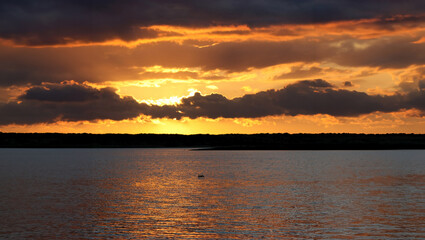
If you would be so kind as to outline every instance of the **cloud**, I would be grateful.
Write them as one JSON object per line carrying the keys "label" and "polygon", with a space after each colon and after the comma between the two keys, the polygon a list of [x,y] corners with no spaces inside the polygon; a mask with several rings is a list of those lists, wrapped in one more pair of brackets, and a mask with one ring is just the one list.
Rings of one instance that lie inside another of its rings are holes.
{"label": "cloud", "polygon": [[17,48],[0,46],[0,85],[5,86],[30,84],[37,85],[43,82],[54,82],[59,83],[65,80],[74,80],[80,82],[88,81],[97,82],[110,80],[131,79],[136,79],[138,70],[130,68],[132,63],[125,59],[126,51],[122,51],[119,47],[91,47],[69,48]]}
{"label": "cloud", "polygon": [[69,82],[65,82],[61,84],[49,84],[45,86],[39,86],[31,88],[18,98],[21,102],[0,103],[0,125],[14,124],[52,123],[58,121],[88,121],[104,119],[119,120],[127,119],[137,117],[145,105],[139,103],[131,97],[121,97],[115,93],[115,89],[109,88],[96,89],[86,85]]}
{"label": "cloud", "polygon": [[188,117],[193,119],[201,117],[212,118],[255,118],[269,116],[288,115],[292,116],[301,115],[327,114],[335,117],[356,116],[378,112],[396,112],[405,109],[410,109],[414,108],[423,111],[425,110],[425,91],[421,90],[416,91],[405,94],[396,94],[387,96],[383,95],[369,95],[363,92],[351,91],[337,88],[324,80],[318,79],[316,80],[306,80],[291,84],[282,89],[264,91],[253,94],[248,94],[238,98],[229,99],[219,94],[213,94],[204,96],[198,93],[193,96],[182,99],[182,103],[176,106],[153,106],[148,108],[144,114],[152,116],[154,118],[177,118]]}
{"label": "cloud", "polygon": [[0,88],[0,102],[7,102],[8,100],[11,96],[10,97],[9,90],[6,88]]}
{"label": "cloud", "polygon": [[395,112],[405,109],[417,109],[425,112],[425,92],[424,88],[405,94],[383,95],[368,95],[367,93],[340,89],[321,79],[300,81],[289,85],[282,89],[263,91],[253,94],[249,94],[233,99],[229,99],[220,94],[201,95],[199,92],[189,97],[182,98],[181,103],[176,105],[150,105],[143,103],[138,103],[134,98],[126,96],[122,97],[117,94],[115,89],[109,88],[97,89],[86,85],[73,82],[66,82],[59,84],[51,84],[30,88],[18,98],[19,102],[0,103],[0,125],[18,124],[52,123],[56,121],[88,121],[109,119],[118,121],[137,117],[142,114],[155,118],[161,118],[180,119],[186,117],[193,119],[201,117],[210,118],[254,118],[270,116],[287,115],[293,116],[304,115],[327,114],[333,116],[356,116],[378,112]]}
{"label": "cloud", "polygon": [[412,70],[413,71],[408,71],[400,76],[401,82],[399,83],[399,87],[402,91],[406,92],[410,92],[418,90],[423,90],[425,81],[425,67],[417,67]]}
{"label": "cloud", "polygon": [[[201,48],[192,45],[167,42],[144,44],[131,49],[115,46],[91,46],[67,48],[16,48],[4,46],[0,46],[0,86],[24,85],[29,84],[37,85],[43,82],[61,82],[65,80],[73,80],[79,82],[93,82],[143,80],[161,78],[173,78],[185,80],[196,79],[216,80],[227,79],[225,75],[216,77],[203,74],[204,71],[220,70],[227,73],[248,71],[253,68],[259,69],[281,64],[300,62],[304,64],[321,62],[335,63],[341,66],[360,67],[397,68],[403,68],[408,66],[425,64],[425,55],[419,53],[425,52],[425,43],[413,43],[416,38],[406,37],[381,38],[372,40],[334,39],[323,37],[312,39],[299,39],[281,42],[259,41],[225,42]],[[316,67],[305,68],[293,67],[290,73],[283,74],[277,78],[282,79],[295,78],[302,79],[315,77],[319,74],[325,74],[332,70],[326,69],[321,70]],[[141,72],[141,68],[155,65],[167,68],[195,68],[199,70],[198,74],[182,71],[174,73],[157,73]]]}
{"label": "cloud", "polygon": [[323,80],[318,79],[301,81],[279,90],[271,90],[259,92],[255,94],[247,94],[240,98],[228,99],[219,94],[214,94],[203,96],[198,93],[191,97],[182,99],[182,104],[178,105],[173,108],[160,108],[150,109],[149,115],[153,117],[166,117],[168,114],[173,118],[187,117],[192,118],[204,117],[211,118],[252,118],[276,115],[301,115],[328,114],[334,116],[356,116],[371,113],[376,111],[387,112],[397,111],[404,107],[399,95],[389,96],[371,95],[361,92],[336,89],[329,83]]}
{"label": "cloud", "polygon": [[42,86],[36,86],[29,89],[22,95],[17,99],[22,100],[33,100],[51,102],[83,102],[92,100],[96,100],[100,98],[100,91],[94,88],[83,85],[75,84],[71,82],[69,83],[65,82],[62,84],[45,84]]}
{"label": "cloud", "polygon": [[[394,37],[392,38],[381,38],[376,40],[366,41],[347,41],[339,50],[338,54],[331,57],[331,61],[343,66],[349,66],[356,67],[363,66],[385,68],[404,68],[413,65],[421,65],[425,64],[425,55],[417,53],[425,52],[425,43],[413,43],[417,38],[405,37]],[[356,47],[356,43],[365,45],[367,46],[362,48]]]}
{"label": "cloud", "polygon": [[362,0],[358,1],[344,0],[301,0],[297,1],[287,0],[218,0],[214,1],[192,0],[183,0],[179,1],[169,0],[160,1],[138,0],[106,0],[102,1],[88,0],[69,0],[57,1],[41,0],[37,1],[27,0],[16,1],[12,0],[2,0],[0,4],[0,38],[11,40],[19,44],[32,45],[42,45],[61,44],[77,42],[100,42],[117,38],[127,41],[143,38],[153,38],[163,33],[140,28],[152,25],[201,26],[222,25],[247,25],[253,27],[283,24],[316,23],[369,18],[402,14],[414,15],[423,13],[425,6],[424,1],[418,0],[380,0],[370,1]]}
{"label": "cloud", "polygon": [[322,73],[323,73],[323,69],[318,67],[314,67],[314,66],[309,68],[305,68],[302,66],[293,66],[295,67],[291,67],[291,71],[287,73],[285,73],[275,77],[274,79],[278,80],[279,79],[292,79],[309,78],[313,76],[316,76]]}
{"label": "cloud", "polygon": [[345,81],[344,83],[344,87],[352,87],[353,85],[351,81]]}
{"label": "cloud", "polygon": [[[140,67],[159,66],[167,68],[198,68],[203,71],[218,69],[229,72],[239,72],[246,71],[250,68],[261,68],[283,63],[300,62],[314,62],[323,60],[330,55],[334,55],[337,49],[320,42],[304,40],[283,42],[252,41],[242,42],[227,42],[204,48],[169,42],[146,44],[130,49],[114,46],[101,46],[65,48],[14,48],[0,45],[0,85],[5,86],[31,84],[39,84],[43,82],[61,82],[65,80],[73,80],[79,82],[89,81],[94,82],[132,80],[141,80],[151,78],[164,77],[168,74],[160,74],[140,73]],[[197,77],[194,73],[169,73],[170,77],[186,78]],[[215,80],[210,76],[204,76],[208,79]]]}
{"label": "cloud", "polygon": [[137,79],[140,80],[162,79],[167,79],[188,80],[194,80],[192,79],[199,80],[222,80],[226,79],[226,76],[222,76],[205,72],[195,71],[197,70],[191,71],[181,70],[177,69],[177,70],[173,72],[171,71],[167,71],[167,69],[164,70],[166,71],[156,71],[158,72],[150,71],[143,71],[139,73]]}
{"label": "cloud", "polygon": [[418,82],[418,86],[421,91],[425,90],[425,79],[423,79]]}

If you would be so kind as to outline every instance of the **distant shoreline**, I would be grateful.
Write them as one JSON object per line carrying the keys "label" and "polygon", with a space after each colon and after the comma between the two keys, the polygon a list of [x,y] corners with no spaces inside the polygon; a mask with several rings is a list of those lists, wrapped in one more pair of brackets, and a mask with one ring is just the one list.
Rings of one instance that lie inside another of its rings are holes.
{"label": "distant shoreline", "polygon": [[190,135],[168,134],[73,134],[47,133],[0,133],[0,148],[190,148],[197,151],[210,150],[384,150],[407,149],[425,149],[425,134],[337,134],[333,133],[325,134],[289,134],[285,133],[277,134],[230,134],[214,135],[202,134]]}
{"label": "distant shoreline", "polygon": [[277,147],[273,148],[249,146],[250,147],[221,147],[199,148],[194,148],[190,150],[197,151],[244,151],[248,150],[267,151],[275,150],[282,151],[299,151],[303,150],[310,151],[328,151],[333,150],[337,151],[342,150],[418,150],[425,149],[425,147],[395,146],[363,146],[355,147],[339,146],[335,147],[329,146],[324,146],[320,148],[316,147],[300,146],[291,147],[293,146]]}

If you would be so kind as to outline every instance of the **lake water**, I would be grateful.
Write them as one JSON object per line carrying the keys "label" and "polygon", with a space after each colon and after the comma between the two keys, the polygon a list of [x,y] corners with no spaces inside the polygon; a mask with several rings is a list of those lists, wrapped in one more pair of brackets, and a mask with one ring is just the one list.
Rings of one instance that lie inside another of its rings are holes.
{"label": "lake water", "polygon": [[[190,151],[186,149],[0,149],[0,239],[220,239],[268,239],[328,239],[332,238],[379,239],[402,239],[425,238],[425,150],[369,151]],[[203,174],[205,178],[198,178],[198,174]]]}

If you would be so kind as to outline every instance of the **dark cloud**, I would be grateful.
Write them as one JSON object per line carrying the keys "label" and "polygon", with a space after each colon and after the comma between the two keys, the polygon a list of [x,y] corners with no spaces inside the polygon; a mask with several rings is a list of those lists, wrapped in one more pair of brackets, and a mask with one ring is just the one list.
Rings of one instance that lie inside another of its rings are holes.
{"label": "dark cloud", "polygon": [[[340,40],[331,40],[324,37],[317,39],[303,39],[281,42],[255,41],[235,42],[227,42],[201,48],[191,45],[168,42],[145,44],[130,49],[116,46],[92,46],[68,48],[16,48],[0,46],[0,86],[6,86],[32,84],[36,85],[45,82],[60,82],[67,80],[98,82],[110,81],[139,80],[172,77],[183,79],[202,78],[197,74],[188,72],[172,73],[152,73],[142,72],[141,67],[147,67],[157,65],[169,68],[198,68],[202,71],[214,70],[218,69],[229,72],[242,72],[254,68],[262,68],[281,64],[299,62],[307,63],[322,62],[336,63],[342,66],[392,68],[403,68],[408,66],[425,64],[425,55],[420,53],[425,52],[425,43],[412,43],[418,39],[409,37],[366,40],[341,39],[341,47],[336,47]],[[335,70],[320,69],[313,67],[306,69],[294,66],[290,73],[281,75],[277,79],[296,78],[305,78],[318,77],[314,74],[323,74]],[[360,49],[358,45],[365,46]]]}
{"label": "dark cloud", "polygon": [[203,96],[199,93],[187,98],[182,99],[182,103],[176,106],[151,106],[143,113],[154,118],[177,118],[188,117],[194,119],[199,117],[214,118],[252,118],[279,115],[303,115],[326,114],[334,116],[357,116],[377,112],[393,112],[405,109],[415,108],[421,110],[425,110],[425,91],[416,91],[404,95],[398,94],[389,96],[373,95],[369,95],[363,92],[351,91],[337,88],[326,81],[318,79],[301,81],[279,90],[272,90],[264,91],[254,94],[249,94],[239,98],[229,99],[219,94],[214,94]]}
{"label": "dark cloud", "polygon": [[[425,112],[425,92],[423,88],[406,94],[397,94],[388,96],[378,95],[369,95],[363,92],[351,91],[339,89],[324,80],[317,79],[297,82],[279,90],[271,90],[259,92],[255,94],[248,94],[238,98],[229,99],[219,94],[202,95],[198,92],[193,96],[183,98],[180,104],[174,105],[148,105],[144,103],[139,103],[131,97],[121,97],[111,88],[96,89],[83,84],[72,83],[52,84],[46,87],[33,87],[19,97],[20,102],[12,102],[0,104],[0,125],[17,124],[50,123],[61,120],[65,121],[100,120],[105,119],[120,120],[134,118],[142,114],[156,118],[164,118],[179,119],[186,117],[194,119],[199,117],[214,118],[252,118],[282,115],[304,115],[327,114],[334,116],[357,116],[377,112],[393,112],[401,110],[415,108]],[[62,98],[59,93],[67,93]]]}
{"label": "dark cloud", "polygon": [[378,16],[388,16],[400,14],[421,14],[425,8],[425,2],[420,0],[377,0],[371,1],[361,0],[357,1],[345,0],[217,0],[165,0],[161,1],[139,0],[64,0],[60,1],[42,0],[35,1],[31,0],[2,0],[0,4],[0,38],[11,40],[21,44],[32,45],[38,45],[61,44],[73,42],[97,42],[117,38],[125,40],[155,37],[162,33],[141,29],[140,27],[160,24],[186,26],[200,26],[245,24],[252,27],[277,24],[296,23],[314,23],[356,19],[372,18]]}
{"label": "dark cloud", "polygon": [[[45,82],[54,82],[59,83],[65,80],[74,80],[80,82],[89,81],[94,82],[128,80],[137,79],[140,69],[131,68],[136,65],[137,59],[133,58],[126,58],[130,53],[123,48],[117,47],[95,47],[59,48],[16,48],[0,46],[0,86],[6,86],[32,84],[36,85]],[[146,65],[147,61],[142,58],[141,65]]]}
{"label": "dark cloud", "polygon": [[323,69],[318,67],[304,68],[302,67],[304,66],[294,66],[296,67],[291,67],[291,71],[289,73],[285,73],[275,77],[274,79],[278,80],[281,79],[290,79],[309,78],[313,76],[316,76],[322,73],[323,71]]}
{"label": "dark cloud", "polygon": [[399,89],[405,92],[410,92],[418,90],[424,90],[425,84],[425,67],[418,67],[414,69],[412,70],[414,71],[407,72],[407,73],[400,76],[401,81],[399,84]]}
{"label": "dark cloud", "polygon": [[296,41],[278,42],[261,42],[255,41],[241,42],[239,43],[233,42],[218,44],[214,46],[197,50],[199,58],[197,61],[198,64],[203,64],[202,66],[205,70],[222,69],[229,71],[244,71],[251,67],[260,68],[271,66],[284,63],[299,62],[315,62],[320,61],[333,54],[337,51],[337,49],[326,44],[307,40],[294,40]]}
{"label": "dark cloud", "polygon": [[[365,23],[367,22],[355,24],[352,29],[357,26],[362,26],[365,28],[380,30],[394,31],[398,28],[402,27],[402,26],[410,28],[416,27],[423,26],[424,21],[425,19],[425,15],[421,14],[422,15],[398,15],[390,17],[379,17],[373,22]],[[350,30],[350,26],[345,26],[349,28]]]}
{"label": "dark cloud", "polygon": [[96,100],[100,98],[100,91],[94,88],[84,85],[72,84],[68,84],[47,84],[46,85],[33,87],[27,90],[24,94],[19,97],[20,100],[32,100],[52,102],[81,102],[93,100]]}
{"label": "dark cloud", "polygon": [[363,48],[356,47],[356,41],[348,41],[339,49],[339,53],[333,57],[331,57],[331,61],[343,66],[355,66],[353,67],[363,66],[385,68],[404,68],[413,65],[421,65],[425,64],[425,55],[420,53],[425,52],[425,43],[415,43],[414,41],[419,39],[407,37],[399,38],[396,37],[392,38],[383,38],[378,40],[366,41],[357,41],[357,43],[367,45]]}
{"label": "dark cloud", "polygon": [[418,82],[418,86],[420,91],[424,91],[425,89],[425,79],[423,79]]}
{"label": "dark cloud", "polygon": [[[219,69],[230,72],[238,72],[245,71],[251,68],[261,68],[283,63],[300,62],[314,62],[323,60],[330,55],[335,55],[337,49],[321,42],[304,40],[294,40],[296,41],[278,42],[251,41],[236,43],[229,42],[203,48],[199,48],[192,45],[181,45],[177,43],[166,42],[151,44],[145,44],[132,49],[110,46],[101,46],[66,48],[15,48],[0,46],[0,85],[4,86],[29,84],[39,84],[43,82],[60,82],[64,80],[74,80],[78,82],[88,81],[93,82],[132,80],[141,80],[150,78],[166,77],[166,73],[143,73],[141,69],[136,67],[145,67],[157,65],[169,68],[199,68],[205,71]],[[184,73],[169,74],[170,78],[174,75],[180,79],[196,77],[194,73]]]}
{"label": "dark cloud", "polygon": [[212,118],[216,118],[220,117],[227,118],[251,118],[278,115],[301,115],[327,114],[335,116],[357,116],[362,114],[366,114],[378,111],[385,112],[399,111],[403,106],[399,95],[389,96],[369,95],[365,93],[361,92],[336,89],[328,82],[319,79],[312,81],[301,81],[279,90],[270,90],[248,95],[230,100],[219,94],[215,94],[203,96],[198,93],[194,96],[183,99],[182,104],[172,108],[163,109],[159,108],[150,110],[149,115],[156,117],[164,117],[168,114],[174,118],[186,117],[193,118],[203,117]]}
{"label": "dark cloud", "polygon": [[70,83],[65,83],[61,84],[51,84],[47,86],[37,87],[31,88],[18,98],[21,102],[0,103],[0,125],[16,123],[17,124],[52,123],[60,120],[67,121],[75,121],[107,119],[118,120],[133,118],[138,116],[145,105],[139,103],[131,97],[121,97],[115,93],[115,89],[109,88],[98,89],[85,85]]}
{"label": "dark cloud", "polygon": [[421,88],[420,90],[412,92],[408,94],[405,100],[406,102],[406,106],[408,106],[410,108],[414,108],[422,111],[423,113],[425,110],[425,89]]}
{"label": "dark cloud", "polygon": [[344,87],[352,87],[353,86],[352,82],[348,81],[345,81],[344,83]]}
{"label": "dark cloud", "polygon": [[10,89],[4,88],[0,88],[0,102],[7,102],[11,96],[10,97],[9,90]]}

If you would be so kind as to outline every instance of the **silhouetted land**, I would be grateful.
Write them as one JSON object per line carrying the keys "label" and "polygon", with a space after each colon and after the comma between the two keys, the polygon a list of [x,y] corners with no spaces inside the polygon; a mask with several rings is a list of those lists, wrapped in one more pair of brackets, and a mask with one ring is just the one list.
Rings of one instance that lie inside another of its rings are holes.
{"label": "silhouetted land", "polygon": [[0,147],[5,148],[141,148],[184,147],[197,149],[220,150],[321,150],[339,150],[350,149],[354,150],[381,149],[425,149],[425,134],[249,134],[251,135],[242,134],[206,135],[208,134],[189,135],[167,134],[71,134],[45,133],[0,133]]}

